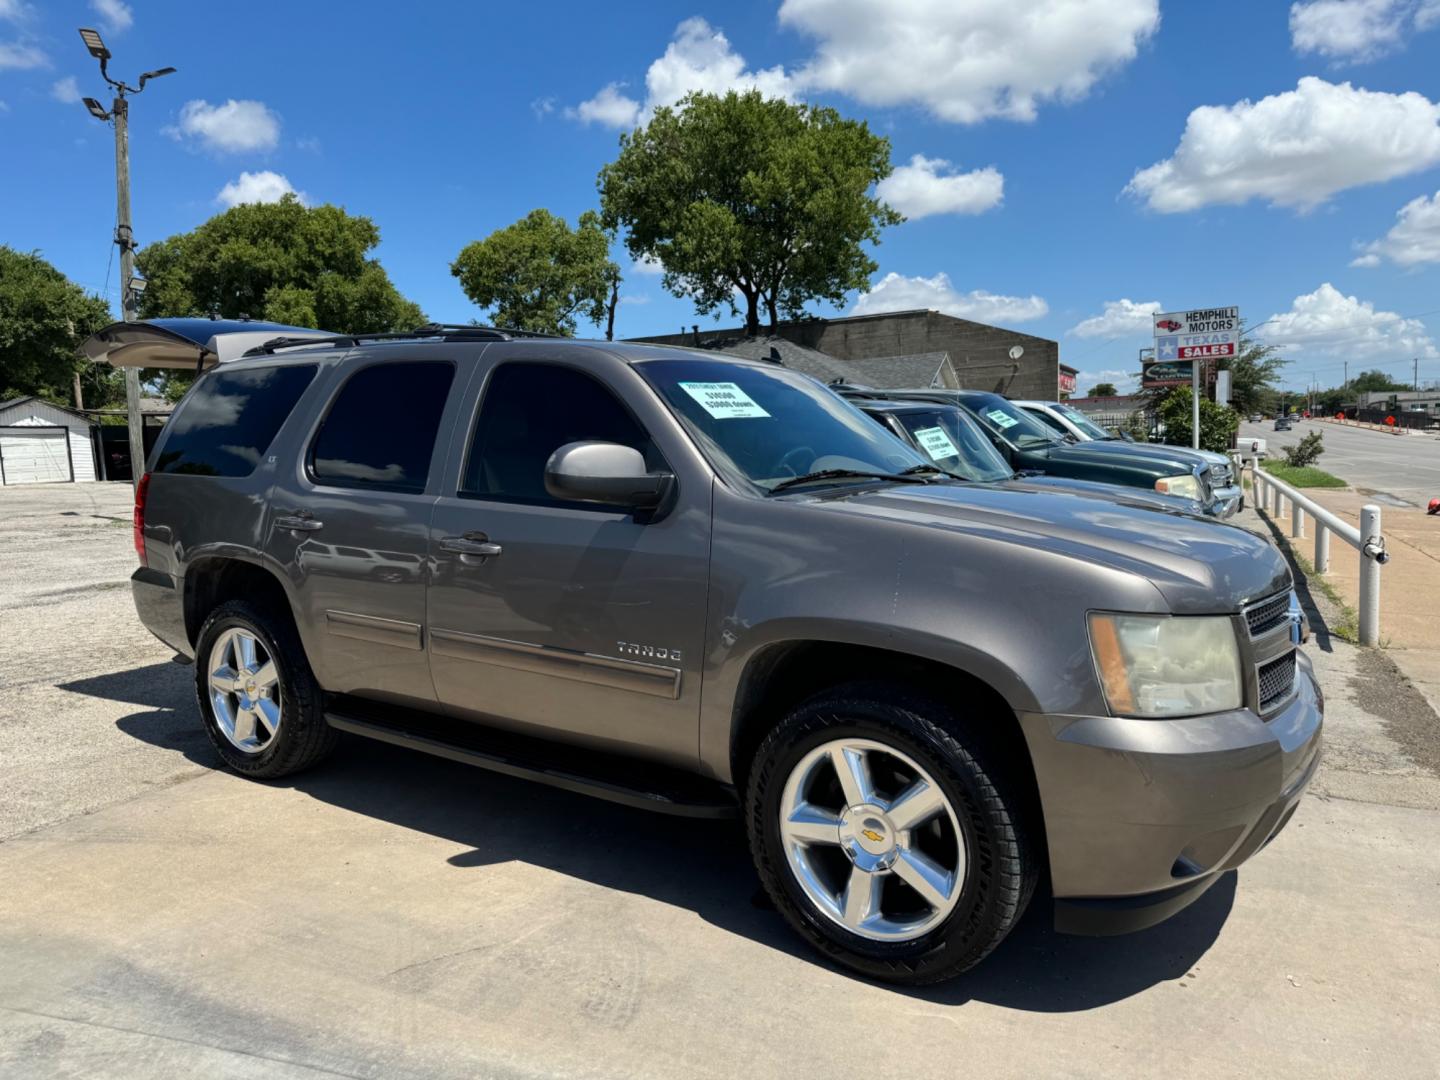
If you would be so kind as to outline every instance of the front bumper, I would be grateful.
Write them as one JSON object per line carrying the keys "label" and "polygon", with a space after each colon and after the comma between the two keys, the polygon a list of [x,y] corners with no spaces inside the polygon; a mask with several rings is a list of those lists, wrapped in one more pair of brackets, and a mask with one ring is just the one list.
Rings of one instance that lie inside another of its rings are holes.
{"label": "front bumper", "polygon": [[1228,518],[1236,514],[1243,504],[1243,490],[1238,484],[1215,489],[1212,492],[1212,499],[1207,511],[1211,515],[1221,519]]}
{"label": "front bumper", "polygon": [[1175,720],[1138,720],[1108,717],[1022,715],[1021,722],[1035,769],[1045,822],[1058,931],[1093,934],[1125,933],[1158,923],[1198,899],[1223,873],[1240,865],[1284,828],[1319,765],[1323,702],[1309,662],[1301,653],[1294,699],[1266,721],[1249,710]]}

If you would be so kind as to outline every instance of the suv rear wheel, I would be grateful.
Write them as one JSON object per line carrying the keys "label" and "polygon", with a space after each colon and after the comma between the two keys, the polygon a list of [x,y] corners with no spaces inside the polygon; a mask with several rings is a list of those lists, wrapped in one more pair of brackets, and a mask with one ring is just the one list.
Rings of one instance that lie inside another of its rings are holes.
{"label": "suv rear wheel", "polygon": [[311,766],[332,752],[338,734],[325,723],[322,696],[291,620],[245,601],[233,600],[219,605],[203,624],[196,647],[196,682],[198,703],[209,739],[229,766],[238,772],[261,780],[282,777]]}
{"label": "suv rear wheel", "polygon": [[998,759],[943,706],[880,685],[855,685],[823,694],[801,706],[770,733],[757,752],[747,793],[747,819],[753,857],[765,888],[787,920],[818,948],[839,963],[868,976],[906,984],[934,983],[969,969],[995,948],[1020,918],[1036,885],[1037,867],[1025,825],[1023,806]]}

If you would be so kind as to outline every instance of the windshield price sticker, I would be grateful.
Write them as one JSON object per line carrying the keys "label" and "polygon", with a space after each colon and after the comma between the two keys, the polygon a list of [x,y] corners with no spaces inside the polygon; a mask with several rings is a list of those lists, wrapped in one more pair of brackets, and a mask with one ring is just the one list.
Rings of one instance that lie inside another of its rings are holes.
{"label": "windshield price sticker", "polygon": [[932,459],[958,458],[960,453],[941,427],[937,426],[928,428],[916,429],[913,434],[920,445]]}
{"label": "windshield price sticker", "polygon": [[1000,409],[992,409],[985,414],[993,423],[1003,430],[1015,425],[1019,422]]}
{"label": "windshield price sticker", "polygon": [[733,382],[680,382],[679,386],[696,401],[713,419],[745,418],[769,418],[769,414]]}

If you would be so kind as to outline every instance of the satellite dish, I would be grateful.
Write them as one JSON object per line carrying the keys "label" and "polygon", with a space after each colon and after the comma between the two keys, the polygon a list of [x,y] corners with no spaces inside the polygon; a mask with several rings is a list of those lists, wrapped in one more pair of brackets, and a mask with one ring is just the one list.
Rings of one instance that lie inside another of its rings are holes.
{"label": "satellite dish", "polygon": [[1009,350],[1008,355],[1012,361],[1018,361],[1024,354],[1024,346],[1016,345]]}

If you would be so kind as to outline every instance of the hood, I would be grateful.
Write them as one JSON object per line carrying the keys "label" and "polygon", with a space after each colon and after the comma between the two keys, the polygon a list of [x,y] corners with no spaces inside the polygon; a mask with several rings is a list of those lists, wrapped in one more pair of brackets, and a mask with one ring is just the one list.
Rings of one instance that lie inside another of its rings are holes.
{"label": "hood", "polygon": [[833,512],[888,519],[898,524],[962,534],[1003,544],[1020,544],[1090,564],[1099,564],[1150,580],[1177,614],[1235,613],[1247,604],[1290,587],[1292,577],[1282,556],[1267,540],[1240,527],[1129,502],[1011,482],[997,485],[940,484],[891,487],[815,497]]}
{"label": "hood", "polygon": [[1036,476],[1006,482],[1011,486],[1040,492],[1065,493],[1173,513],[1185,513],[1204,516],[1204,507],[1198,501],[1177,496],[1161,494],[1155,491],[1106,483],[1051,476]]}
{"label": "hood", "polygon": [[82,344],[82,353],[93,362],[106,362],[116,367],[194,369],[237,358],[246,351],[278,338],[332,338],[328,332],[260,321],[199,318],[177,318],[114,323],[98,331]]}
{"label": "hood", "polygon": [[1099,466],[1127,465],[1134,468],[1150,470],[1164,468],[1170,476],[1190,473],[1197,464],[1209,465],[1195,456],[1191,450],[1159,444],[1143,444],[1120,441],[1110,442],[1093,441],[1060,444],[1047,448],[1044,452],[1052,459]]}

